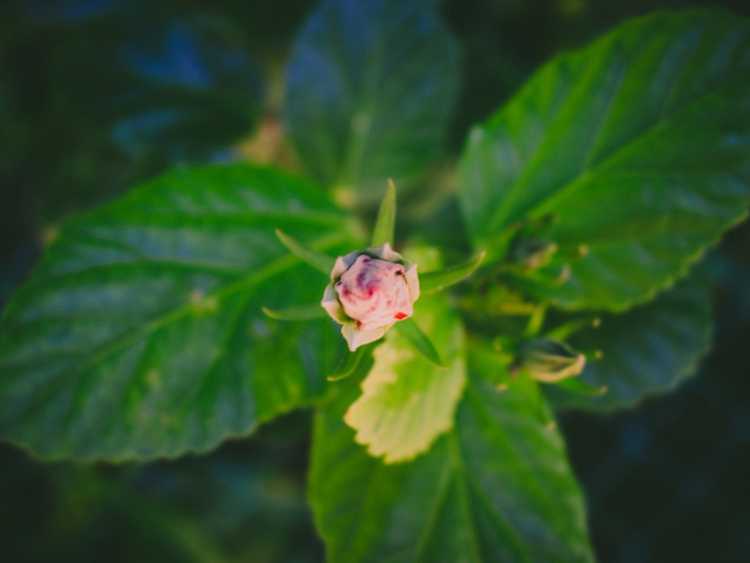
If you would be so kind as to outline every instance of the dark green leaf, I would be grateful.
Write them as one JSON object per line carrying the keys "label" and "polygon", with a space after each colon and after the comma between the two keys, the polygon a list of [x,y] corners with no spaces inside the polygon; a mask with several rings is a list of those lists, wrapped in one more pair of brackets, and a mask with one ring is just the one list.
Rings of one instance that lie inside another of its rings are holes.
{"label": "dark green leaf", "polygon": [[366,445],[373,456],[383,456],[386,463],[398,462],[413,458],[427,450],[437,437],[452,427],[456,407],[465,385],[465,353],[463,328],[460,319],[443,298],[419,301],[418,318],[450,363],[439,367],[431,356],[426,359],[425,342],[412,343],[420,337],[401,330],[393,330],[388,333],[384,342],[375,350],[373,367],[362,383],[362,394],[351,406],[345,415],[346,423],[357,431],[356,442]]}
{"label": "dark green leaf", "polygon": [[335,259],[325,254],[313,250],[306,247],[294,238],[286,234],[280,229],[276,229],[276,235],[280,242],[295,256],[312,267],[318,270],[328,276],[331,272],[335,263]]}
{"label": "dark green leaf", "polygon": [[345,0],[324,0],[305,25],[294,46],[287,74],[286,126],[307,169],[322,183],[335,187],[342,198],[355,203],[364,199],[373,204],[382,194],[386,179],[392,177],[402,189],[424,173],[426,165],[439,154],[443,134],[450,119],[457,91],[458,74],[458,51],[453,37],[438,19],[433,1],[376,0],[365,2],[349,2]]}
{"label": "dark green leaf", "polygon": [[328,320],[294,324],[271,321],[261,313],[262,305],[278,308],[321,299],[324,282],[310,283],[312,271],[278,244],[273,231],[279,225],[315,248],[342,252],[358,243],[351,240],[344,218],[316,187],[274,170],[237,165],[179,170],[155,180],[110,205],[67,222],[31,278],[7,307],[0,326],[0,435],[47,458],[124,459],[175,456],[185,452],[208,450],[229,436],[249,432],[259,423],[307,402],[321,391],[340,347],[340,336]]}
{"label": "dark green leaf", "polygon": [[521,377],[512,381],[505,392],[498,392],[482,378],[473,376],[458,410],[455,428],[437,441],[430,451],[409,464],[385,465],[354,443],[354,434],[340,419],[357,390],[353,386],[316,415],[310,482],[310,496],[316,524],[326,544],[329,563],[451,563],[460,562],[485,563],[592,562],[582,496],[568,464],[563,443],[549,411],[534,382]]}
{"label": "dark green leaf", "polygon": [[395,184],[389,178],[387,188],[379,209],[374,228],[371,244],[374,248],[387,243],[393,246],[395,238],[395,231],[397,204],[397,197]]}
{"label": "dark green leaf", "polygon": [[[622,315],[603,315],[599,328],[590,328],[573,336],[570,341],[576,348],[588,352],[587,365],[581,377],[582,381],[596,388],[607,387],[607,392],[598,397],[560,392],[552,386],[546,388],[559,407],[592,410],[610,410],[632,406],[644,398],[670,390],[695,373],[698,363],[711,344],[711,307],[707,288],[691,277],[650,303],[637,307]],[[597,360],[597,351],[602,354]]]}
{"label": "dark green leaf", "polygon": [[420,275],[420,289],[427,294],[438,292],[459,283],[472,275],[479,267],[487,254],[481,250],[474,258],[464,263],[453,266],[437,271],[428,272],[424,274]]}
{"label": "dark green leaf", "polygon": [[621,310],[647,300],[679,278],[725,230],[746,216],[750,193],[750,22],[723,12],[699,11],[660,13],[628,22],[583,50],[561,56],[542,68],[512,100],[484,126],[473,130],[461,166],[461,199],[467,222],[477,244],[488,249],[518,222],[530,218],[534,237],[557,244],[557,251],[546,265],[523,280],[530,293],[564,307]]}

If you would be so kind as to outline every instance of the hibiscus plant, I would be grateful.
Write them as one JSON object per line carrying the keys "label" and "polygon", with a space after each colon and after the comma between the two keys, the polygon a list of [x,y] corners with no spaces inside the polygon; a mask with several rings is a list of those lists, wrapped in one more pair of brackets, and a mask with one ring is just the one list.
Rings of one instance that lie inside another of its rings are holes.
{"label": "hibiscus plant", "polygon": [[139,462],[207,452],[231,437],[247,437],[260,425],[295,409],[314,409],[308,492],[316,527],[332,563],[385,562],[593,562],[582,493],[568,462],[555,413],[566,408],[608,413],[672,389],[692,374],[711,343],[711,308],[702,259],[728,229],[748,216],[750,189],[750,22],[718,10],[659,12],[628,21],[588,45],[553,58],[489,118],[473,127],[455,160],[446,151],[445,136],[459,91],[460,49],[431,2],[323,0],[298,34],[286,68],[280,158],[262,166],[237,157],[232,163],[179,167],[100,207],[68,218],[53,232],[41,261],[4,310],[0,327],[0,436],[44,460]]}

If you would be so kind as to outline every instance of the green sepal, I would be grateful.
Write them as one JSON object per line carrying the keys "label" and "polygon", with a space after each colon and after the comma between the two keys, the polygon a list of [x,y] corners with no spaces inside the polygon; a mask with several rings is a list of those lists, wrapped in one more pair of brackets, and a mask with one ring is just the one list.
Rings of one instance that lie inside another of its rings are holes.
{"label": "green sepal", "polygon": [[318,319],[326,317],[326,312],[319,303],[288,307],[283,309],[272,309],[265,306],[261,308],[264,314],[271,319],[283,321],[305,321]]}
{"label": "green sepal", "polygon": [[592,385],[577,377],[572,378],[566,379],[554,383],[555,387],[566,393],[568,393],[579,396],[590,397],[599,397],[606,394],[609,388],[605,385]]}
{"label": "green sepal", "polygon": [[298,241],[284,232],[280,229],[276,229],[275,233],[280,242],[295,256],[309,265],[327,275],[332,271],[336,259],[329,256],[309,249],[305,247]]}
{"label": "green sepal", "polygon": [[387,243],[393,245],[395,234],[396,208],[396,188],[393,180],[389,179],[386,191],[380,205],[373,231],[372,242],[372,247],[377,247]]}
{"label": "green sepal", "polygon": [[479,267],[483,261],[486,255],[486,251],[480,251],[478,254],[466,262],[437,271],[430,272],[420,275],[420,290],[426,294],[436,293],[461,282],[473,274]]}
{"label": "green sepal", "polygon": [[433,363],[441,367],[446,367],[429,337],[423,332],[413,319],[409,318],[399,322],[394,326],[398,331],[411,345],[427,359]]}
{"label": "green sepal", "polygon": [[347,351],[344,357],[335,371],[326,377],[327,381],[333,382],[345,379],[355,373],[362,360],[366,355],[371,353],[376,344],[376,342],[365,346],[360,346],[356,351],[352,352]]}

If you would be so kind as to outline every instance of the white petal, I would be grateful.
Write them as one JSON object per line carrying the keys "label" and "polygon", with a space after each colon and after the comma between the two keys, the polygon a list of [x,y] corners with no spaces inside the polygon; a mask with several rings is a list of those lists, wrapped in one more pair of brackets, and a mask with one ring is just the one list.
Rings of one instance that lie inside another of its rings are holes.
{"label": "white petal", "polygon": [[412,303],[413,303],[419,298],[420,294],[420,288],[419,281],[416,264],[410,264],[407,268],[405,273],[406,281]]}
{"label": "white petal", "polygon": [[331,284],[328,284],[325,289],[323,298],[321,302],[321,305],[331,317],[335,321],[340,324],[346,323],[350,320],[346,315],[340,302],[339,301],[335,290]]}
{"label": "white petal", "polygon": [[350,351],[353,352],[360,346],[364,345],[377,340],[383,336],[390,327],[390,326],[367,330],[358,329],[354,323],[348,323],[342,326],[341,332],[347,343]]}
{"label": "white petal", "polygon": [[358,251],[354,251],[342,257],[337,257],[333,268],[331,272],[331,281],[337,281],[344,272],[355,262],[357,257],[362,253]]}

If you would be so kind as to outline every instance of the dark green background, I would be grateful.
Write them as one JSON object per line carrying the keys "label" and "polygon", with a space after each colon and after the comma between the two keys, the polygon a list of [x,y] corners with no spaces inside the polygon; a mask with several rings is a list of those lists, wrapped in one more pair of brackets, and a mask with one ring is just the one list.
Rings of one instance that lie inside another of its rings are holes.
{"label": "dark green background", "polygon": [[[2,3],[0,19],[0,304],[28,272],[56,220],[71,211],[89,207],[172,165],[226,158],[223,148],[245,133],[238,115],[207,111],[207,99],[185,96],[169,87],[169,68],[150,85],[145,104],[182,111],[188,124],[161,137],[122,144],[113,134],[125,111],[143,111],[144,106],[110,103],[143,88],[142,76],[121,72],[115,63],[122,48],[144,44],[178,20],[218,29],[226,51],[247,53],[245,80],[238,82],[216,77],[208,91],[231,107],[247,95],[247,127],[259,109],[262,77],[283,60],[293,36],[314,3],[302,0],[271,2],[233,0],[217,1],[31,0]],[[211,455],[141,466],[40,464],[12,446],[0,444],[0,561],[199,561],[302,562],[322,560],[322,546],[316,538],[304,497],[310,416],[299,412],[264,428],[251,439],[228,443]],[[562,421],[574,467],[586,490],[594,543],[600,562],[738,562],[750,560],[750,497],[746,480],[750,470],[750,410],[746,407],[750,386],[747,351],[750,328],[750,226],[736,228],[709,260],[717,313],[716,348],[703,363],[700,375],[670,396],[650,400],[635,410],[608,417],[565,413]],[[682,2],[556,0],[552,1],[449,1],[442,3],[444,17],[463,47],[463,86],[450,138],[455,153],[460,149],[468,126],[492,113],[539,64],[558,51],[583,44],[624,19],[660,7],[680,7]],[[736,13],[750,14],[750,3],[722,2]]]}

